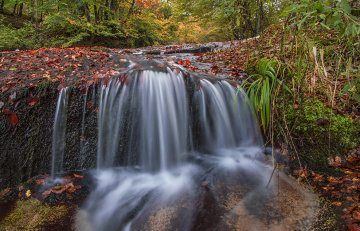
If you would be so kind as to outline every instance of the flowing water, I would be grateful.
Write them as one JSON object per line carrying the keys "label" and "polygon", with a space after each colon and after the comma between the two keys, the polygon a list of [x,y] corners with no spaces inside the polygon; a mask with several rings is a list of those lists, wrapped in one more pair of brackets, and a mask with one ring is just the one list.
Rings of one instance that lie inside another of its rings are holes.
{"label": "flowing water", "polygon": [[[266,203],[276,189],[272,184],[266,189],[273,168],[264,163],[261,147],[262,139],[251,111],[247,104],[243,94],[238,94],[234,105],[235,94],[237,89],[226,81],[192,77],[178,70],[164,67],[161,71],[133,69],[101,84],[98,120],[97,169],[93,172],[96,187],[91,193],[78,215],[77,229],[98,231],[129,230],[240,230],[234,226],[233,215],[244,210],[250,216],[246,220],[267,218],[278,222],[280,218],[277,214],[264,214]],[[54,125],[54,134],[55,146],[61,145],[53,150],[53,174],[60,172],[62,152],[64,127]],[[60,93],[55,125],[62,120],[66,110],[66,90]],[[258,226],[255,228],[242,230],[258,230],[269,226]]]}
{"label": "flowing water", "polygon": [[63,168],[64,151],[66,144],[66,129],[67,107],[67,103],[68,97],[67,92],[67,88],[63,88],[60,92],[57,104],[56,112],[55,116],[53,132],[52,149],[52,166],[51,175],[53,180],[57,173],[58,174],[62,172]]}

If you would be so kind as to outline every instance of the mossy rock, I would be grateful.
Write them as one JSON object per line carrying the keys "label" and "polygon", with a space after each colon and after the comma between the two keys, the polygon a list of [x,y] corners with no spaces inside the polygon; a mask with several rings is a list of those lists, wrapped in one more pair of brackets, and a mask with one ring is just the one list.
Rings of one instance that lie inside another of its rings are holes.
{"label": "mossy rock", "polygon": [[[335,115],[330,108],[325,105],[317,98],[307,98],[302,101],[302,108],[294,108],[293,104],[287,103],[285,107],[286,115],[286,120],[288,127],[292,132],[291,134],[300,154],[300,158],[304,163],[302,164],[313,170],[325,172],[332,171],[337,171],[334,169],[329,169],[327,162],[328,158],[338,156],[345,157],[347,152],[354,148],[360,141],[360,123],[355,124],[353,120],[349,117],[343,116],[339,114]],[[281,108],[283,104],[278,104],[279,108]]]}
{"label": "mossy rock", "polygon": [[21,200],[17,201],[14,209],[0,224],[0,230],[12,231],[13,230],[65,230],[70,229],[70,220],[72,216],[76,209],[74,206],[70,207],[62,206],[51,206],[45,205],[36,199],[32,198],[27,200]]}

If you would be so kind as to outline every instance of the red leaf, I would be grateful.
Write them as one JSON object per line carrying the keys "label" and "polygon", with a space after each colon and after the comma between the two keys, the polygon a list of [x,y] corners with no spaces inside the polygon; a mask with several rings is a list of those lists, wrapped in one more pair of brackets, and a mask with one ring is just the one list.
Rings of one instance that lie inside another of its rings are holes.
{"label": "red leaf", "polygon": [[8,109],[3,109],[3,113],[6,114],[11,114],[12,112]]}
{"label": "red leaf", "polygon": [[95,102],[92,100],[88,102],[86,108],[88,110],[92,104],[93,105]]}
{"label": "red leaf", "polygon": [[0,195],[1,196],[5,196],[10,190],[10,188],[8,188],[4,190]]}
{"label": "red leaf", "polygon": [[38,100],[38,97],[33,97],[33,98],[29,100],[28,105],[31,106],[35,106],[33,105],[37,104]]}
{"label": "red leaf", "polygon": [[179,63],[177,64],[181,65],[185,65],[185,61],[181,60],[177,62]]}
{"label": "red leaf", "polygon": [[184,61],[188,64],[191,64],[191,61],[187,59]]}
{"label": "red leaf", "polygon": [[16,125],[18,122],[18,118],[15,113],[11,112],[10,117],[9,115],[10,122],[14,125]]}
{"label": "red leaf", "polygon": [[232,81],[228,81],[228,83],[232,86],[236,88],[237,86],[237,84],[236,83]]}

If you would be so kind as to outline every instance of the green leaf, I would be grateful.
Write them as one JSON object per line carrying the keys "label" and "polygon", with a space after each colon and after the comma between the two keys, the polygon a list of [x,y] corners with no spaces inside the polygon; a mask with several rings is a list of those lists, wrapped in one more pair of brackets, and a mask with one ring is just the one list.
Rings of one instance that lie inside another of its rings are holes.
{"label": "green leaf", "polygon": [[341,2],[341,6],[343,10],[347,15],[351,15],[351,8],[349,4],[348,4],[346,0],[342,0]]}
{"label": "green leaf", "polygon": [[321,25],[322,26],[327,29],[330,30],[330,27],[326,26],[324,23],[320,23]]}
{"label": "green leaf", "polygon": [[287,16],[291,13],[297,12],[296,7],[297,9],[296,5],[292,5],[288,7],[284,9],[284,10],[280,15],[280,17],[285,16]]}
{"label": "green leaf", "polygon": [[355,94],[354,99],[355,97],[355,99],[360,105],[360,94]]}

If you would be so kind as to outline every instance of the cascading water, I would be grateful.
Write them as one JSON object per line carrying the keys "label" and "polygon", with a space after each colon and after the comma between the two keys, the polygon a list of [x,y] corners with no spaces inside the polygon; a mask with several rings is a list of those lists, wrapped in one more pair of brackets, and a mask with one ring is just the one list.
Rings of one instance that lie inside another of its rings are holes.
{"label": "cascading water", "polygon": [[67,88],[63,88],[60,92],[57,104],[53,130],[52,151],[52,165],[51,176],[53,180],[56,175],[63,171],[63,166],[64,154],[66,143],[66,129],[67,107],[67,98],[68,100],[67,92]]}
{"label": "cascading water", "polygon": [[144,171],[152,171],[165,170],[178,165],[182,154],[186,152],[187,148],[187,130],[188,118],[186,92],[182,74],[178,75],[171,72],[166,73],[147,71],[141,72],[134,72],[131,77],[124,77],[127,79],[122,82],[116,79],[111,80],[107,86],[102,86],[101,92],[99,113],[98,120],[99,127],[98,148],[98,168],[105,168],[123,165],[133,166],[139,164]]}
{"label": "cascading water", "polygon": [[[97,187],[90,195],[80,215],[85,222],[78,225],[78,230],[174,230],[203,230],[216,227],[218,220],[210,217],[216,214],[208,214],[204,211],[213,209],[221,215],[225,213],[224,209],[217,208],[222,202],[218,200],[223,196],[224,192],[215,188],[209,191],[210,187],[220,187],[224,189],[238,184],[251,185],[256,188],[265,185],[268,172],[261,170],[266,167],[262,162],[255,158],[262,142],[249,107],[244,106],[243,95],[239,94],[236,100],[234,113],[233,105],[236,89],[224,80],[213,83],[204,79],[200,81],[168,68],[160,72],[149,70],[134,70],[113,79],[101,87],[100,105],[98,119],[98,169],[95,175]],[[178,222],[167,216],[168,222],[161,228],[156,226],[155,218],[169,213],[178,218]],[[211,218],[211,222],[203,223],[203,219]]]}
{"label": "cascading water", "polygon": [[[155,61],[149,61],[140,64],[133,63],[120,75],[110,79],[104,79],[100,87],[100,99],[97,117],[98,134],[97,141],[97,169],[93,171],[96,186],[90,194],[78,214],[77,230],[95,231],[132,230],[278,230],[281,219],[287,215],[279,216],[283,208],[272,200],[278,188],[271,183],[266,187],[273,169],[266,165],[261,154],[262,139],[251,111],[246,102],[244,94],[238,94],[234,105],[236,88],[226,81],[205,77],[193,76]],[[63,89],[59,96],[54,125],[52,178],[63,171],[62,167],[64,157],[67,102],[67,89]],[[86,120],[83,114],[79,136],[83,136]],[[80,143],[80,156],[84,153]],[[267,208],[267,202],[271,202],[272,206]],[[94,149],[85,149],[91,153]],[[267,211],[276,211],[271,214]],[[80,163],[79,168],[84,168]],[[86,158],[81,156],[79,160]]]}

